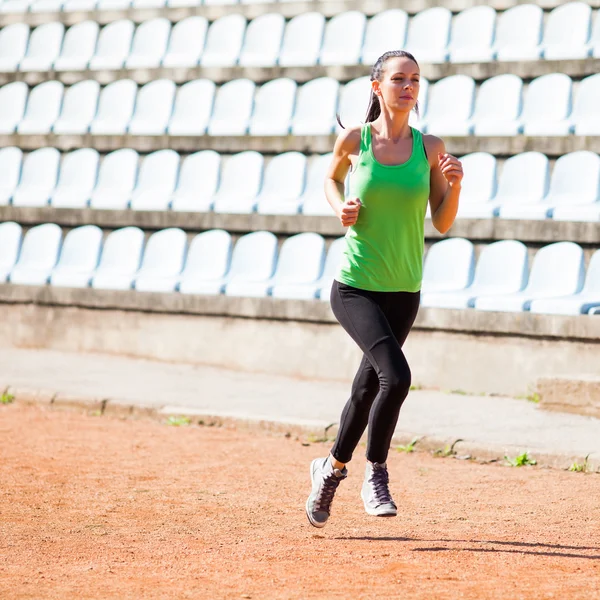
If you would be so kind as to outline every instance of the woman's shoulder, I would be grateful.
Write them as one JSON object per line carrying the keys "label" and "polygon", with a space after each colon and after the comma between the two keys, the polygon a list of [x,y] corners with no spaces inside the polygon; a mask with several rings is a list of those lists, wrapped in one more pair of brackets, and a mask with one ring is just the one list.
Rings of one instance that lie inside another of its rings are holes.
{"label": "woman's shoulder", "polygon": [[437,164],[437,157],[438,153],[445,153],[445,145],[442,139],[436,136],[429,134],[423,134],[422,136],[424,147],[425,145],[426,154],[429,159],[430,164]]}
{"label": "woman's shoulder", "polygon": [[353,126],[345,129],[339,134],[336,143],[336,145],[343,154],[354,154],[360,147],[362,131],[362,126]]}

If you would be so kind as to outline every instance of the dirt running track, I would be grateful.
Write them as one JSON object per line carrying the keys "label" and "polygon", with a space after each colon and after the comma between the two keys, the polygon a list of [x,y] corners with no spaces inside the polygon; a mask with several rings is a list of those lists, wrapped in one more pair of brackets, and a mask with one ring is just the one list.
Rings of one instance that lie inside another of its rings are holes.
{"label": "dirt running track", "polygon": [[149,420],[125,420],[13,405],[0,407],[0,598],[47,599],[247,598],[256,599],[389,599],[524,598],[600,599],[600,475],[563,472],[538,468],[516,468],[393,452],[389,462],[394,493],[403,513],[398,519],[378,519],[365,515],[358,497],[363,467],[361,448],[335,500],[329,525],[321,531],[308,526],[304,513],[310,459],[326,453],[327,445],[304,446],[295,438],[198,426],[176,427]]}

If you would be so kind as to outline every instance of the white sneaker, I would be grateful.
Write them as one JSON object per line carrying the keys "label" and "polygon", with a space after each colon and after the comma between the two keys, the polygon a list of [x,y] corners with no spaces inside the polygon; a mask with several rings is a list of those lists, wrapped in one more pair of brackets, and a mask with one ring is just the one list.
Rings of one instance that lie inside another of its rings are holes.
{"label": "white sneaker", "polygon": [[336,490],[341,480],[347,478],[347,470],[345,467],[341,470],[334,468],[329,457],[323,458],[318,458],[313,460],[310,466],[310,474],[312,485],[312,490],[306,502],[306,512],[309,522],[314,526],[320,528],[324,527],[330,515],[331,504]]}
{"label": "white sneaker", "polygon": [[368,514],[373,516],[388,517],[392,517],[397,515],[397,507],[391,496],[389,489],[389,478],[386,463],[371,463],[367,461],[364,480],[361,492],[361,496],[363,500],[365,509]]}

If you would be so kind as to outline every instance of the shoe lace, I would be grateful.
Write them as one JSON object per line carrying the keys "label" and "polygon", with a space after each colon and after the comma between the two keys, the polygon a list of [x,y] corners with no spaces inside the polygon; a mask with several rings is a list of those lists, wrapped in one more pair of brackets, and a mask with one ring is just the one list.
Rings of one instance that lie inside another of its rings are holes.
{"label": "shoe lace", "polygon": [[375,498],[379,504],[394,503],[388,487],[389,483],[389,475],[386,467],[374,463],[372,474],[370,478],[370,483],[371,483]]}
{"label": "shoe lace", "polygon": [[340,478],[333,473],[325,476],[319,493],[315,502],[315,509],[318,511],[324,511],[329,513],[331,504],[336,490],[340,482]]}

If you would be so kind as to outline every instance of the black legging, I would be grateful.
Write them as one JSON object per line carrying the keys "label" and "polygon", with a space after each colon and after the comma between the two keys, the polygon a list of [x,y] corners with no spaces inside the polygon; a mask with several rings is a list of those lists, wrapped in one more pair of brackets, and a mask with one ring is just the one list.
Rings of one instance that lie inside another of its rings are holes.
{"label": "black legging", "polygon": [[411,383],[411,372],[402,348],[418,312],[420,292],[375,292],[359,289],[334,281],[331,292],[331,307],[338,321],[358,345],[364,354],[352,386],[351,395],[342,412],[338,435],[331,453],[338,462],[348,463],[365,429],[369,424],[369,435],[366,456],[370,462],[385,463],[401,406],[409,391]]}

